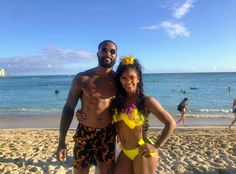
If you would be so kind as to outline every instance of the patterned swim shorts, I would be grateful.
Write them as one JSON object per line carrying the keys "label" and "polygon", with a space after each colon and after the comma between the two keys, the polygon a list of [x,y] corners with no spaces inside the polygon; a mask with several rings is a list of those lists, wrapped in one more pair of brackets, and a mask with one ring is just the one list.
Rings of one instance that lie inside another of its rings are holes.
{"label": "patterned swim shorts", "polygon": [[93,128],[85,126],[81,124],[79,124],[77,128],[76,132],[73,138],[75,142],[73,155],[74,155],[73,167],[79,169],[88,167],[92,164],[96,165],[96,160],[101,162],[110,163],[114,162],[115,158],[115,140],[116,134],[115,127],[116,126],[112,125],[107,126],[109,127],[97,129],[99,128]]}

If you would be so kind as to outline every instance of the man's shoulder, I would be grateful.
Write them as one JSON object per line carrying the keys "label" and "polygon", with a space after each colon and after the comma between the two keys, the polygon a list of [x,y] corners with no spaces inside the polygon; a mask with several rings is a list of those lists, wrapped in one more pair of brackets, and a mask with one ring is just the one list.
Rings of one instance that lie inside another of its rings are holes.
{"label": "man's shoulder", "polygon": [[80,72],[74,76],[72,83],[72,87],[75,88],[79,87],[80,89],[89,78],[90,80],[90,78],[94,73],[94,67],[93,69],[89,69],[85,71],[81,72]]}
{"label": "man's shoulder", "polygon": [[95,72],[96,68],[91,68],[93,69],[89,69],[82,72],[78,72],[80,73],[76,74],[75,79],[82,79],[88,77],[86,78],[90,77],[95,74]]}

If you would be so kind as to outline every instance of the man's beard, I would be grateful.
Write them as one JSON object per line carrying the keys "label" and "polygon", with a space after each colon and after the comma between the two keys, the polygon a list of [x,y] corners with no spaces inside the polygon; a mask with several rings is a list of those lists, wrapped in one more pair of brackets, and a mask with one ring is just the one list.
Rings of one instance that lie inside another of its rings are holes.
{"label": "man's beard", "polygon": [[114,65],[116,61],[114,60],[116,59],[112,59],[110,57],[110,61],[111,60],[110,63],[105,63],[104,59],[105,61],[105,58],[104,57],[100,57],[98,60],[100,66],[104,68],[112,68]]}

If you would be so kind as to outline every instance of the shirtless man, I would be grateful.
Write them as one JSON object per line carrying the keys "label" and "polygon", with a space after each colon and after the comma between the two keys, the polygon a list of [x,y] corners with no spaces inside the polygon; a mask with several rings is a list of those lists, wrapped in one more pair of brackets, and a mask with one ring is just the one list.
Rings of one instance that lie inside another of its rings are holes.
{"label": "shirtless man", "polygon": [[99,44],[97,54],[99,65],[94,68],[78,74],[74,77],[68,96],[66,103],[64,106],[60,123],[60,129],[59,142],[57,152],[57,159],[61,161],[66,161],[67,151],[65,141],[66,135],[73,118],[75,108],[79,99],[81,100],[81,104],[82,112],[86,115],[86,119],[85,119],[79,123],[75,134],[73,138],[75,142],[73,155],[74,159],[73,164],[73,169],[74,173],[85,174],[89,173],[89,168],[92,163],[97,164],[97,169],[99,173],[104,174],[110,173],[112,168],[115,156],[115,129],[112,123],[112,117],[109,111],[110,101],[116,96],[115,75],[114,71],[112,69],[117,57],[117,46],[112,40],[105,40]]}

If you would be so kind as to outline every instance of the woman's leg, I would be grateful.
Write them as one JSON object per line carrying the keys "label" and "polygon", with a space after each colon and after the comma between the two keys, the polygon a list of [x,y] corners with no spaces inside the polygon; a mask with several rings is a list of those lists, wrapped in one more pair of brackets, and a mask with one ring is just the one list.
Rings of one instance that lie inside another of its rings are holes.
{"label": "woman's leg", "polygon": [[230,130],[231,128],[236,121],[236,114],[235,112],[235,117],[231,124],[229,126]]}
{"label": "woman's leg", "polygon": [[175,123],[178,124],[182,119],[183,121],[184,116],[184,112],[182,111],[181,110],[181,114],[180,119]]}
{"label": "woman's leg", "polygon": [[186,116],[184,111],[182,116],[183,118],[183,126],[186,126]]}
{"label": "woman's leg", "polygon": [[140,155],[136,155],[138,156],[134,159],[133,164],[133,168],[134,174],[156,174],[158,162],[158,155],[155,155],[157,156],[147,158],[147,157]]}
{"label": "woman's leg", "polygon": [[133,174],[132,169],[132,162],[134,162],[130,159],[121,151],[118,157],[117,162],[116,162],[114,167],[113,170],[112,174]]}

